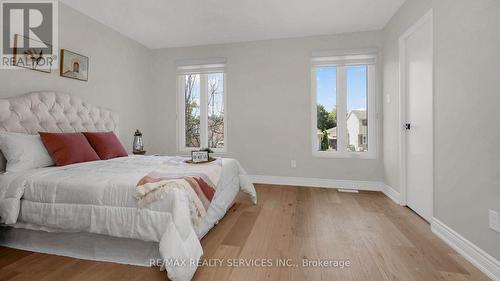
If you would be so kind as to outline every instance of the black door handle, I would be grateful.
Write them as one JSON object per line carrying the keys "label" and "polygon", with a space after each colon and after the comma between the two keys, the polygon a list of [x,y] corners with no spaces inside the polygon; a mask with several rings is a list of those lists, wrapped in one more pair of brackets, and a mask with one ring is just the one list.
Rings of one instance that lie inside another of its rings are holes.
{"label": "black door handle", "polygon": [[405,126],[406,131],[407,130],[411,130],[411,123],[406,123]]}

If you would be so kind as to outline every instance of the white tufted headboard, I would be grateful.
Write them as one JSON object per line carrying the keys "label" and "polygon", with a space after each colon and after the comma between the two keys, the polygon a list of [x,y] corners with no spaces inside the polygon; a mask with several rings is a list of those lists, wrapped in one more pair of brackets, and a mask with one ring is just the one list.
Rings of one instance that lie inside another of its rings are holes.
{"label": "white tufted headboard", "polygon": [[[109,110],[88,104],[80,99],[65,93],[61,93],[50,91],[28,93],[17,97],[4,99],[0,99],[0,131],[35,134],[40,131],[47,132],[71,132],[94,131],[113,131],[118,134],[118,115]],[[5,158],[0,154],[0,171],[4,170]]]}

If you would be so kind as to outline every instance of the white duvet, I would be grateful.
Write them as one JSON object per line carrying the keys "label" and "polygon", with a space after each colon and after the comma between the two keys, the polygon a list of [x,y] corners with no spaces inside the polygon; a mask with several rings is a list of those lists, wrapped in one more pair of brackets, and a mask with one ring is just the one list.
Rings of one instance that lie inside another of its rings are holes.
{"label": "white duvet", "polygon": [[162,156],[131,156],[104,161],[89,162],[60,167],[43,168],[20,173],[8,173],[0,176],[0,222],[8,225],[46,231],[79,231],[150,241],[159,242],[161,257],[167,261],[165,265],[169,278],[173,280],[190,280],[197,268],[196,264],[203,253],[199,240],[224,216],[240,189],[250,195],[252,200],[256,203],[256,191],[238,162],[232,159],[222,159],[207,165],[222,165],[222,169],[217,185],[217,189],[206,215],[196,229],[192,226],[188,202],[185,194],[181,190],[173,189],[161,200],[139,209],[133,194],[136,183],[148,173],[158,169],[170,169],[174,172],[196,171],[203,169],[204,165],[186,165],[183,158]]}

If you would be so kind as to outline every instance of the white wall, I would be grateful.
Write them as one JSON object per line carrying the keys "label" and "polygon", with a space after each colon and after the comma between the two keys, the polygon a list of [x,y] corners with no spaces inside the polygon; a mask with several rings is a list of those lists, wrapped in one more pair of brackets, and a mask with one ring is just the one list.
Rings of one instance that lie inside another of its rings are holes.
{"label": "white wall", "polygon": [[435,149],[435,189],[434,216],[438,219],[497,259],[500,259],[500,234],[488,229],[488,209],[500,210],[500,154],[497,149],[500,142],[500,131],[495,118],[499,109],[500,101],[500,31],[500,0],[443,0],[439,1],[419,0],[408,0],[384,29],[384,94],[389,95],[392,103],[384,102],[384,169],[385,182],[399,191],[399,180],[398,107],[398,38],[406,29],[432,7],[434,11],[434,53],[435,57],[434,98],[435,133],[434,137]]}
{"label": "white wall", "polygon": [[89,73],[89,81],[86,82],[60,77],[58,69],[49,74],[25,69],[5,70],[0,70],[0,98],[16,96],[30,91],[49,90],[63,91],[79,97],[90,103],[108,108],[117,112],[120,117],[120,136],[127,148],[131,149],[134,130],[141,127],[147,134],[149,131],[147,117],[145,113],[145,103],[151,78],[150,73],[150,50],[67,6],[59,3],[59,47],[88,56],[90,60]]}
{"label": "white wall", "polygon": [[[382,43],[380,31],[340,35],[264,41],[187,48],[161,49],[153,51],[153,84],[154,90],[150,98],[151,119],[155,134],[149,149],[155,152],[173,154],[177,153],[176,138],[176,88],[175,61],[179,59],[221,57],[227,58],[227,115],[228,121],[227,156],[239,159],[249,174],[354,180],[381,181],[383,177],[381,152],[376,160],[316,158],[312,156],[312,149],[310,101],[310,60],[312,51],[322,50],[377,47],[381,49]],[[289,163],[293,159],[297,160],[297,169],[292,169]]]}

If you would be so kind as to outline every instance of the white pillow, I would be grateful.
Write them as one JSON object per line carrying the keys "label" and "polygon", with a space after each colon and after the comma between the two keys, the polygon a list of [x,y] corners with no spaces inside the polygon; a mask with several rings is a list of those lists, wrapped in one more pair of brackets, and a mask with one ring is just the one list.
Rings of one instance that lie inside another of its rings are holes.
{"label": "white pillow", "polygon": [[0,149],[4,155],[7,161],[6,172],[16,172],[43,167],[52,166],[55,164],[46,149],[39,135],[33,135],[16,133],[0,132]]}

